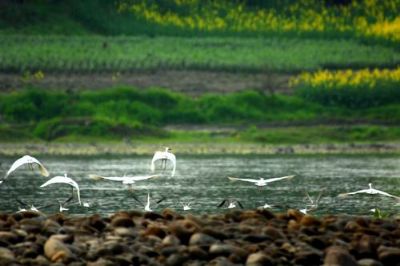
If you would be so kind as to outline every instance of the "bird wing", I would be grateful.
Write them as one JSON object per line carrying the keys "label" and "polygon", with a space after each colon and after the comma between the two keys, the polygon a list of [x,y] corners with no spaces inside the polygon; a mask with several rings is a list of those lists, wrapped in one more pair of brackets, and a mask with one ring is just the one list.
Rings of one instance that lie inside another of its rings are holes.
{"label": "bird wing", "polygon": [[29,204],[26,203],[21,200],[20,200],[16,198],[15,200],[22,206],[27,207],[29,207]]}
{"label": "bird wing", "polygon": [[265,181],[268,183],[277,181],[285,179],[290,179],[296,176],[294,175],[288,175],[290,176],[286,176],[275,178],[266,179]]}
{"label": "bird wing", "polygon": [[250,182],[255,183],[259,181],[260,180],[254,179],[248,179],[240,178],[232,177],[228,177],[229,180],[234,181],[238,181],[236,180]]}
{"label": "bird wing", "polygon": [[49,176],[49,172],[47,170],[40,161],[33,157],[29,156],[28,156],[32,162],[37,164],[39,167],[40,172],[43,176],[47,177]]}
{"label": "bird wing", "polygon": [[394,198],[397,198],[398,200],[399,197],[392,195],[386,192],[375,189],[374,189],[376,193],[386,196]]}
{"label": "bird wing", "polygon": [[325,190],[325,188],[321,190],[318,196],[315,201],[315,204],[319,204],[320,201]]}
{"label": "bird wing", "polygon": [[223,206],[227,201],[225,198],[217,207],[219,208]]}
{"label": "bird wing", "polygon": [[120,182],[124,180],[125,179],[127,178],[125,177],[107,177],[99,175],[91,174],[89,176],[91,179],[98,180],[102,179],[114,181],[120,181]]}
{"label": "bird wing", "polygon": [[81,205],[80,192],[79,185],[72,179],[68,177],[62,176],[55,176],[40,186],[41,187],[45,187],[52,184],[58,183],[62,183],[67,184],[73,187],[77,190],[78,200],[80,205]]}
{"label": "bird wing", "polygon": [[135,181],[140,181],[149,179],[154,178],[160,177],[160,175],[137,175],[139,176],[135,176],[125,177]]}
{"label": "bird wing", "polygon": [[236,201],[241,209],[244,209],[243,206],[240,201]]}
{"label": "bird wing", "polygon": [[307,198],[310,202],[312,205],[314,202],[312,198],[311,198],[308,192],[305,192]]}
{"label": "bird wing", "polygon": [[151,171],[153,171],[154,173],[155,169],[155,163],[156,161],[161,159],[165,159],[165,157],[164,152],[159,151],[155,152],[155,153],[152,159],[151,166]]}
{"label": "bird wing", "polygon": [[173,166],[172,172],[171,174],[172,178],[175,174],[176,164],[176,159],[175,155],[169,152],[166,153],[166,158],[171,161],[171,162]]}
{"label": "bird wing", "polygon": [[365,192],[369,191],[369,189],[362,189],[364,190],[354,191],[356,192],[342,193],[337,196],[340,197],[345,197],[349,195],[352,195],[362,193],[367,193]]}
{"label": "bird wing", "polygon": [[157,201],[156,204],[158,204],[165,200],[167,198],[163,196],[162,197],[162,198]]}
{"label": "bird wing", "polygon": [[49,173],[45,167],[35,158],[31,156],[27,155],[24,156],[15,161],[7,172],[5,178],[6,178],[14,171],[19,167],[27,163],[34,163],[38,165],[40,170],[40,173],[44,176],[49,176]]}
{"label": "bird wing", "polygon": [[142,201],[139,200],[136,196],[132,194],[132,196],[131,194],[132,198],[143,206],[145,206]]}
{"label": "bird wing", "polygon": [[19,167],[27,163],[30,156],[29,157],[25,156],[24,156],[20,158],[15,161],[7,172],[5,178],[6,178],[14,171]]}

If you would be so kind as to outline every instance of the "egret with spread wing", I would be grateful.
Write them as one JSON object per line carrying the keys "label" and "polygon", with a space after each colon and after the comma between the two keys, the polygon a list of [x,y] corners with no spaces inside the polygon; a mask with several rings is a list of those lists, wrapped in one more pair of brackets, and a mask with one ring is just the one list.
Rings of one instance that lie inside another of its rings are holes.
{"label": "egret with spread wing", "polygon": [[306,193],[305,191],[306,197],[309,203],[307,204],[306,205],[304,209],[302,209],[298,210],[304,214],[306,214],[310,212],[315,211],[318,207],[320,201],[323,193],[325,189],[326,188],[322,189],[316,198],[312,198],[307,191]]}
{"label": "egret with spread wing", "polygon": [[227,205],[228,210],[229,209],[236,208],[238,204],[238,206],[242,209],[243,209],[243,206],[240,201],[233,199],[224,199],[217,207],[219,208],[225,205]]}
{"label": "egret with spread wing", "polygon": [[159,177],[161,175],[143,175],[131,176],[113,177],[108,177],[97,175],[92,174],[88,176],[93,179],[98,180],[102,179],[107,180],[121,182],[124,184],[130,185],[135,183],[136,182],[150,179]]}
{"label": "egret with spread wing", "polygon": [[382,191],[372,188],[372,183],[369,183],[369,188],[353,192],[339,194],[338,197],[345,197],[349,195],[359,194],[363,193],[373,195],[381,195],[397,199],[398,201],[400,198],[400,197],[392,195],[383,191]]}
{"label": "egret with spread wing", "polygon": [[67,178],[67,174],[64,174],[64,176],[56,176],[52,178],[40,186],[41,187],[45,187],[51,184],[62,183],[72,186],[72,190],[75,188],[77,192],[78,199],[79,205],[82,205],[80,197],[80,192],[79,185],[72,179],[68,177]]}
{"label": "egret with spread wing", "polygon": [[170,161],[172,165],[172,171],[171,176],[174,176],[176,167],[176,158],[174,154],[170,152],[172,150],[166,146],[165,151],[156,151],[152,159],[151,164],[151,171],[154,172],[155,170],[155,162],[159,160],[161,160],[161,165],[165,170],[167,163],[167,161]]}
{"label": "egret with spread wing", "polygon": [[259,187],[261,187],[265,186],[269,183],[281,180],[288,179],[295,177],[295,175],[292,175],[288,176],[280,177],[276,178],[264,179],[265,178],[253,179],[240,178],[232,177],[228,177],[229,180],[234,181],[241,181],[250,182],[254,184]]}
{"label": "egret with spread wing", "polygon": [[[139,200],[136,196],[132,195],[133,198],[139,203],[143,206],[144,206],[144,211],[146,212],[150,212],[154,211],[150,208],[150,193],[147,193],[147,200],[146,204],[143,204],[143,202]],[[157,203],[155,204],[158,204],[165,200],[167,198],[163,197],[155,202]]]}
{"label": "egret with spread wing", "polygon": [[43,176],[49,176],[49,172],[47,170],[40,161],[31,156],[27,155],[24,156],[15,161],[7,172],[3,180],[0,180],[0,184],[13,172],[18,168],[23,165],[27,164],[31,169],[33,169],[33,165],[38,165],[40,172]]}

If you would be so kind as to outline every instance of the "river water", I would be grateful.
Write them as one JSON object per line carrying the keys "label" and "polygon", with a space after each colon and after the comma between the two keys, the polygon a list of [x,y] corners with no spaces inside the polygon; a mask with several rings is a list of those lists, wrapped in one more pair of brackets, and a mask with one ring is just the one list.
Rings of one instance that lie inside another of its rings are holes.
{"label": "river water", "polygon": [[[96,181],[89,178],[89,174],[97,174],[107,176],[150,174],[151,157],[75,157],[37,157],[48,169],[51,177],[66,173],[79,184],[82,201],[90,204],[90,208],[71,204],[67,213],[77,215],[99,213],[106,216],[119,210],[143,209],[143,207],[133,199],[132,193],[142,201],[146,201],[147,193],[151,193],[151,208],[157,212],[167,207],[183,212],[181,204],[191,202],[192,214],[225,212],[227,208],[216,208],[223,199],[238,199],[245,209],[257,208],[267,203],[274,206],[272,211],[283,211],[288,208],[304,208],[306,204],[305,195],[306,190],[311,196],[315,196],[325,188],[319,207],[315,212],[316,215],[329,214],[371,214],[370,209],[377,207],[386,212],[400,213],[400,206],[396,206],[396,200],[386,197],[367,195],[353,195],[342,199],[337,197],[338,194],[368,188],[368,183],[372,183],[375,188],[400,196],[400,158],[396,156],[369,155],[355,156],[299,156],[295,155],[285,156],[178,156],[175,177],[170,177],[169,171],[162,171],[162,177],[136,183],[130,192],[125,184],[102,180]],[[41,210],[45,213],[58,213],[57,201],[62,201],[69,197],[71,189],[68,185],[54,184],[44,188],[39,186],[49,179],[39,175],[38,170],[23,166],[15,171],[0,187],[0,211],[11,212],[17,211],[19,206],[15,198],[36,206],[40,206],[53,203],[55,205]],[[277,177],[295,174],[293,179],[274,182],[261,189],[248,182],[228,180],[228,176],[243,178]],[[6,172],[16,158],[0,158],[0,176],[4,176]],[[162,197],[167,198],[158,205],[152,203]]]}

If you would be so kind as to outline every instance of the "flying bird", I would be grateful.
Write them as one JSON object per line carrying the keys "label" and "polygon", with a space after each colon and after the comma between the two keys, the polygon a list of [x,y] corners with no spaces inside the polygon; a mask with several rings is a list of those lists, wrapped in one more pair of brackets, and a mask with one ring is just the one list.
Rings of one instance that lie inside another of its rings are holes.
{"label": "flying bird", "polygon": [[[72,186],[72,193],[74,188],[76,189],[78,198],[79,205],[82,205],[80,197],[80,192],[79,185],[72,179],[66,176],[68,175],[65,172],[64,176],[56,176],[52,178],[40,186],[41,187],[45,187],[52,184],[60,183],[67,184],[71,186]],[[73,194],[72,195],[73,197]]]}
{"label": "flying bird", "polygon": [[291,175],[289,176],[280,177],[276,178],[264,179],[265,178],[253,179],[240,178],[232,177],[228,177],[229,180],[234,181],[243,181],[252,183],[259,187],[261,187],[265,186],[269,183],[281,180],[288,179],[295,177],[295,175]]}
{"label": "flying bird", "polygon": [[342,193],[337,196],[340,197],[345,197],[349,195],[351,195],[363,193],[373,195],[381,195],[397,199],[398,200],[400,200],[400,197],[392,195],[386,192],[372,188],[372,183],[369,183],[369,188],[353,192],[346,193]]}
{"label": "flying bird", "polygon": [[167,161],[170,161],[172,165],[172,169],[171,176],[174,176],[176,167],[176,158],[174,154],[170,152],[171,150],[168,146],[167,148],[166,146],[165,151],[156,151],[152,159],[151,164],[151,171],[154,172],[155,170],[155,162],[159,160],[161,160],[161,167],[164,169],[166,169],[167,163]]}
{"label": "flying bird", "polygon": [[300,209],[298,210],[304,214],[308,214],[310,212],[314,211],[318,208],[320,200],[321,200],[322,195],[325,190],[325,188],[323,188],[320,192],[316,198],[312,198],[306,190],[305,195],[306,195],[305,198],[306,198],[308,202],[305,207],[306,208]]}
{"label": "flying bird", "polygon": [[310,210],[308,211],[317,209],[320,201],[322,197],[322,195],[325,190],[325,188],[321,190],[316,198],[312,198],[307,191],[306,193],[305,191],[306,197],[309,203],[306,205],[309,209]]}
{"label": "flying bird", "polygon": [[124,184],[130,185],[135,183],[136,182],[146,180],[148,179],[160,177],[160,175],[143,175],[131,176],[113,177],[109,177],[91,174],[89,177],[95,180],[99,180],[101,179],[113,181],[121,182]]}
{"label": "flying bird", "polygon": [[220,208],[225,205],[227,205],[228,210],[229,209],[236,208],[238,204],[238,206],[242,209],[243,209],[243,206],[240,201],[232,199],[225,199],[216,207]]}
{"label": "flying bird", "polygon": [[31,169],[33,169],[33,165],[38,165],[40,172],[43,176],[49,176],[49,172],[47,170],[40,161],[31,156],[27,155],[24,156],[20,158],[15,161],[7,172],[3,180],[0,180],[0,184],[13,172],[18,168],[23,165],[27,164]]}
{"label": "flying bird", "polygon": [[[154,211],[150,208],[150,193],[147,193],[147,201],[145,205],[142,201],[141,201],[134,195],[132,195],[133,198],[144,207],[144,211],[146,212],[150,212]],[[163,197],[162,198],[156,201],[155,203],[158,204],[165,200],[167,198]]]}

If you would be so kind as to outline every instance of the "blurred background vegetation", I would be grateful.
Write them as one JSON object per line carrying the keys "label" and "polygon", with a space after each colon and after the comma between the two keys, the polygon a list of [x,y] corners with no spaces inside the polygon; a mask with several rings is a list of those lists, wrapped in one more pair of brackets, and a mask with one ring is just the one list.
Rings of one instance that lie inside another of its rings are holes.
{"label": "blurred background vegetation", "polygon": [[[218,138],[222,141],[273,143],[295,143],[400,141],[400,0],[379,1],[375,0],[305,1],[220,0],[163,0],[159,1],[131,0],[67,0],[10,0],[0,2],[0,141],[102,141],[127,140],[152,141],[156,140],[185,141],[212,141]],[[201,85],[196,86],[196,96],[178,92],[172,81],[169,88],[160,84],[150,89],[126,83],[120,78],[145,73],[154,76],[172,70],[180,72],[191,71],[196,84],[196,73],[212,73],[211,78],[226,73],[245,75],[250,79],[258,75],[265,75],[264,84],[258,87],[244,87],[239,91],[232,91],[230,81],[222,82],[223,91],[205,92]],[[66,89],[62,86],[48,87],[45,80],[63,75],[72,80],[88,75],[90,81]],[[103,75],[110,75],[112,85],[94,89],[92,84]]]}

